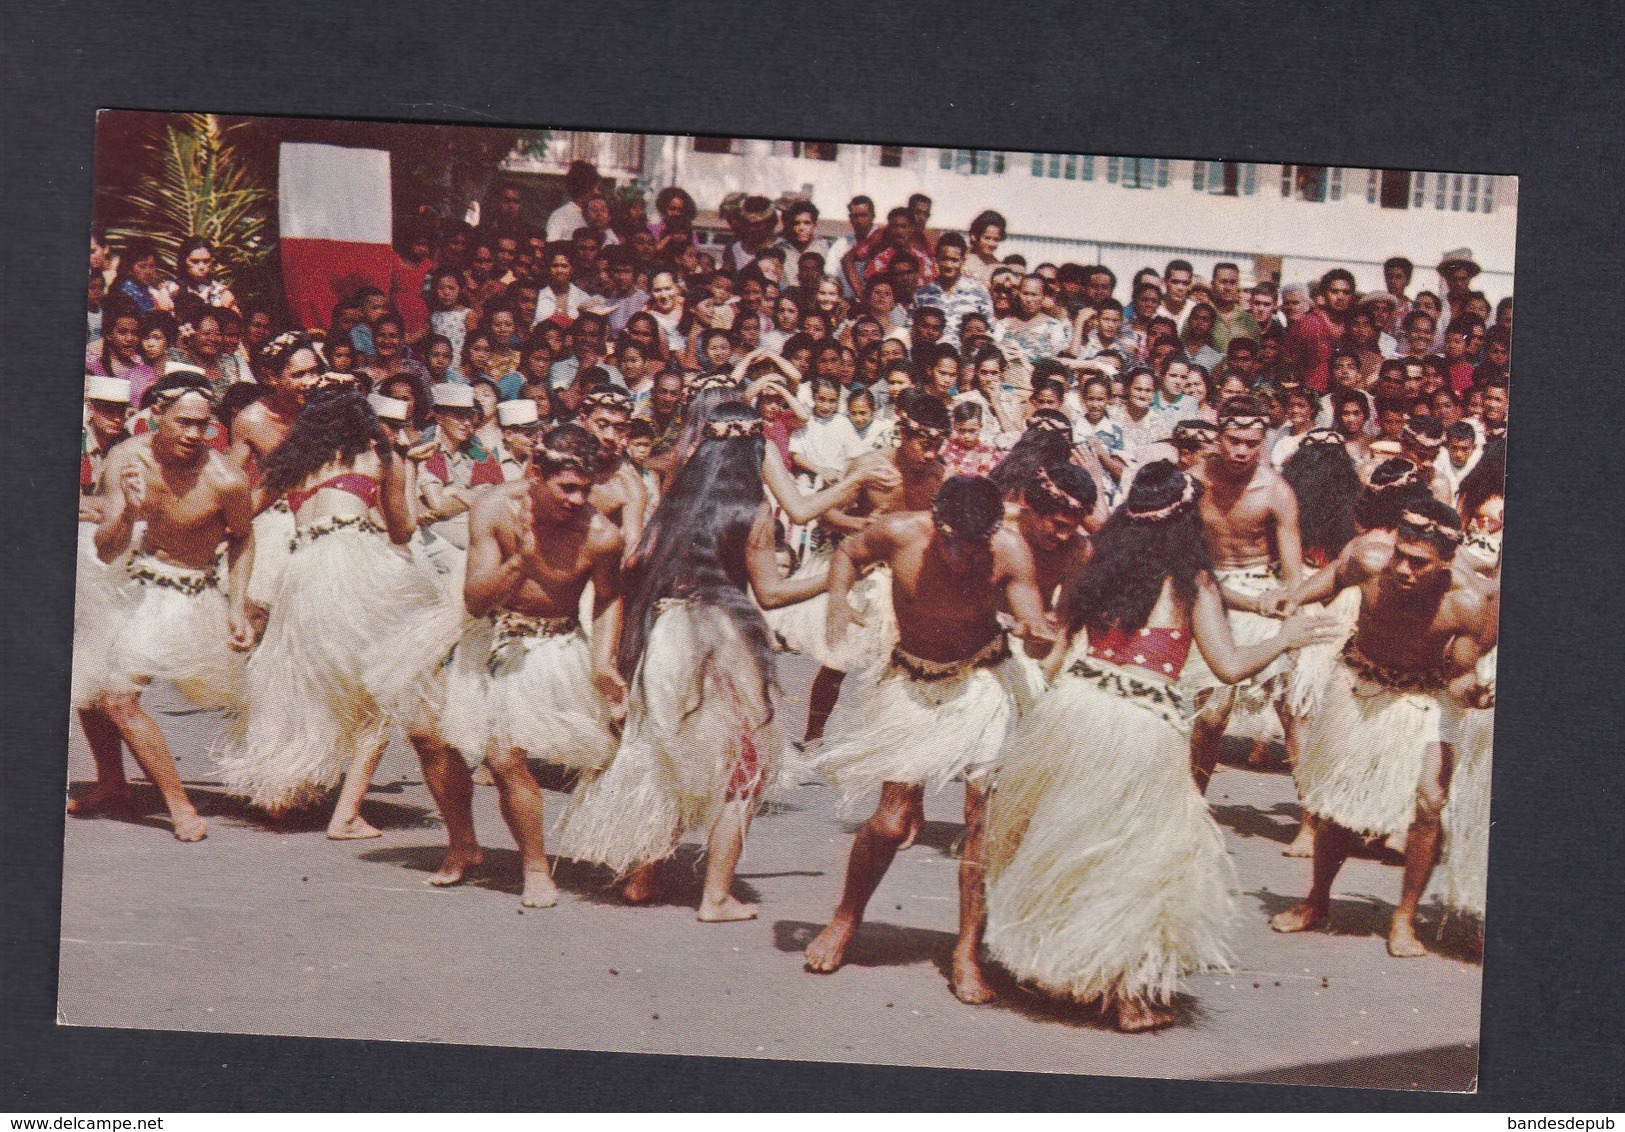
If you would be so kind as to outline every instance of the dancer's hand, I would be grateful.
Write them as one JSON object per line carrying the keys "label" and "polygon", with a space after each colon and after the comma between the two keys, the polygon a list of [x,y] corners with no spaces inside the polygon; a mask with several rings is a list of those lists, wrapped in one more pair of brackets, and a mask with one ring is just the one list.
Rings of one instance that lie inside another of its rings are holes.
{"label": "dancer's hand", "polygon": [[255,631],[251,620],[244,610],[233,607],[228,610],[229,645],[235,651],[246,652],[252,649],[255,643]]}
{"label": "dancer's hand", "polygon": [[432,457],[437,447],[437,442],[434,438],[420,442],[416,445],[407,449],[404,454],[407,459],[417,462],[423,462]]}
{"label": "dancer's hand", "polygon": [[99,502],[92,499],[82,498],[79,507],[79,523],[94,523],[99,524],[104,517]]}
{"label": "dancer's hand", "polygon": [[1298,610],[1300,602],[1284,589],[1277,589],[1260,596],[1258,600],[1258,612],[1264,616],[1281,619],[1289,618]]}
{"label": "dancer's hand", "polygon": [[885,453],[876,452],[866,454],[855,459],[849,466],[849,474],[861,477],[867,485],[879,491],[888,492],[896,489],[901,483],[901,478],[892,460]]}
{"label": "dancer's hand", "polygon": [[847,599],[836,599],[831,596],[829,614],[826,626],[826,643],[830,649],[838,649],[851,627],[865,623],[862,617]]}
{"label": "dancer's hand", "polygon": [[127,508],[138,514],[144,503],[146,491],[144,468],[138,462],[124,468],[120,474],[119,483]]}
{"label": "dancer's hand", "polygon": [[612,721],[618,724],[624,721],[627,713],[627,682],[616,669],[595,669],[593,673],[593,682],[595,689],[609,710]]}
{"label": "dancer's hand", "polygon": [[1299,611],[1285,621],[1278,635],[1288,650],[1335,642],[1344,630],[1336,619],[1324,613]]}

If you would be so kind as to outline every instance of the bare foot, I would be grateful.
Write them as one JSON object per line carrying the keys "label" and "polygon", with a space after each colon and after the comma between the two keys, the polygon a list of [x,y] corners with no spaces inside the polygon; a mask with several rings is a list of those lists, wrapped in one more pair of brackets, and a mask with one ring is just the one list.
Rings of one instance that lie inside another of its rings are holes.
{"label": "bare foot", "polygon": [[335,819],[329,826],[326,833],[327,838],[335,840],[364,839],[381,837],[383,833],[358,816],[342,821]]}
{"label": "bare foot", "polygon": [[1173,1024],[1175,1018],[1171,1010],[1147,1000],[1136,998],[1127,998],[1117,1001],[1115,1026],[1124,1033],[1146,1032]]}
{"label": "bare foot", "polygon": [[540,908],[552,907],[558,903],[559,895],[558,890],[549,872],[539,869],[525,871],[521,903],[523,907]]}
{"label": "bare foot", "polygon": [[700,922],[731,922],[755,919],[758,913],[756,905],[742,902],[731,896],[725,896],[721,902],[701,901],[697,917]]}
{"label": "bare foot", "polygon": [[446,887],[460,884],[483,863],[483,853],[477,848],[471,852],[449,850],[439,870],[425,881],[429,886]]}
{"label": "bare foot", "polygon": [[1262,741],[1253,741],[1246,759],[1246,764],[1249,768],[1258,769],[1266,767],[1269,762],[1269,751],[1268,744]]}
{"label": "bare foot", "polygon": [[183,842],[197,842],[205,839],[207,832],[207,824],[195,811],[172,816],[173,832],[176,839]]}
{"label": "bare foot", "polygon": [[1397,958],[1415,958],[1427,955],[1428,951],[1416,936],[1414,922],[1409,919],[1396,916],[1392,922],[1388,938],[1387,949],[1390,955]]}
{"label": "bare foot", "polygon": [[127,783],[106,784],[97,782],[87,793],[77,799],[67,801],[66,812],[71,815],[84,817],[113,810],[130,810],[134,803]]}
{"label": "bare foot", "polygon": [[478,786],[493,786],[495,781],[489,766],[482,762],[471,772],[471,784]]}
{"label": "bare foot", "polygon": [[808,972],[824,974],[833,973],[843,964],[845,952],[855,933],[857,924],[835,919],[813,941],[805,951],[804,967]]}
{"label": "bare foot", "polygon": [[1272,929],[1278,932],[1290,934],[1315,929],[1324,926],[1328,919],[1327,910],[1304,902],[1273,917],[1270,922]]}
{"label": "bare foot", "polygon": [[1312,858],[1315,836],[1315,831],[1311,825],[1304,823],[1300,827],[1295,839],[1282,851],[1285,856],[1297,858]]}
{"label": "bare foot", "polygon": [[953,959],[950,988],[958,1000],[969,1005],[982,1005],[997,999],[997,993],[987,981],[979,960],[974,954],[968,955],[956,952]]}
{"label": "bare foot", "polygon": [[639,905],[647,903],[657,895],[657,863],[650,863],[635,870],[628,878],[623,888],[623,897],[628,904]]}

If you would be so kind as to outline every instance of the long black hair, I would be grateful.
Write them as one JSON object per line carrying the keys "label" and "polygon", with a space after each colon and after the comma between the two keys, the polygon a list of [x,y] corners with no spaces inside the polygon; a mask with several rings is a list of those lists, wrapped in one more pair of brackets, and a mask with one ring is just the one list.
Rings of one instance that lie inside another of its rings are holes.
{"label": "long black hair", "polygon": [[1334,560],[1357,532],[1354,520],[1355,507],[1361,493],[1362,485],[1352,460],[1341,443],[1331,444],[1301,444],[1283,466],[1282,475],[1296,495],[1303,550],[1318,550],[1326,563]]}
{"label": "long black hair", "polygon": [[[628,680],[634,678],[658,613],[659,602],[669,598],[693,599],[716,607],[734,622],[756,664],[765,702],[770,702],[777,675],[770,634],[762,613],[750,594],[746,563],[746,542],[766,493],[761,474],[765,445],[756,411],[737,396],[712,405],[707,424],[737,426],[720,438],[708,430],[690,457],[681,465],[644,531],[627,569],[624,630],[617,655],[617,667]],[[717,640],[695,642],[703,651],[696,663],[702,673],[719,663]]]}
{"label": "long black hair", "polygon": [[[1095,633],[1115,628],[1123,632],[1134,632],[1145,626],[1167,582],[1171,582],[1175,594],[1188,604],[1195,601],[1199,576],[1210,570],[1200,515],[1201,485],[1168,461],[1156,461],[1143,466],[1136,475],[1128,497],[1093,537],[1094,554],[1065,602],[1063,612],[1071,633],[1083,628]],[[1172,511],[1165,519],[1143,517],[1164,510]]]}
{"label": "long black hair", "polygon": [[1503,495],[1506,470],[1504,445],[1487,446],[1478,463],[1462,480],[1457,495],[1460,515],[1464,523],[1472,518],[1491,497]]}
{"label": "long black hair", "polygon": [[1026,430],[1003,459],[988,475],[1006,500],[1014,500],[1041,467],[1070,459],[1073,445],[1070,421],[1061,412],[1051,409],[1039,409],[1032,414]]}
{"label": "long black hair", "polygon": [[335,461],[352,463],[364,452],[372,450],[390,451],[388,441],[366,396],[357,389],[336,388],[316,391],[307,396],[299,414],[285,439],[260,462],[261,485],[271,495],[280,495],[295,487],[324,466]]}

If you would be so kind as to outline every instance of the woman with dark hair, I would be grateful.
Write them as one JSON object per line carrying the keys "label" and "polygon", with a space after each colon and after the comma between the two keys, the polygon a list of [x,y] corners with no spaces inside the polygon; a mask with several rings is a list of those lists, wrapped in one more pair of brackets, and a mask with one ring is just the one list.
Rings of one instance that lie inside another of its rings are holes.
{"label": "woman with dark hair", "polygon": [[1354,464],[1343,444],[1343,436],[1334,429],[1317,429],[1308,430],[1293,454],[1285,462],[1282,475],[1296,496],[1304,562],[1306,566],[1319,569],[1336,560],[1344,547],[1358,534],[1353,517],[1362,486]]}
{"label": "woman with dark hair", "polygon": [[237,304],[233,293],[215,277],[214,272],[218,262],[217,249],[211,241],[201,236],[191,236],[181,244],[175,259],[173,279],[160,285],[167,292],[170,307],[177,305],[180,292],[188,292],[207,306],[237,310]]}
{"label": "woman with dark hair", "polygon": [[144,393],[160,376],[147,362],[141,350],[143,315],[135,304],[120,296],[109,296],[104,305],[101,337],[88,344],[85,353],[86,374],[126,379],[131,382],[131,404],[141,405]]}
{"label": "woman with dark hair", "polygon": [[560,830],[574,857],[603,863],[628,877],[627,901],[639,904],[654,895],[655,869],[687,830],[707,830],[708,860],[698,919],[709,922],[754,918],[756,910],[730,893],[749,820],[778,769],[784,743],[771,635],[761,611],[807,599],[825,589],[827,575],[784,581],[776,563],[772,513],[760,474],[766,454],[760,416],[740,399],[731,396],[708,409],[701,442],[677,472],[627,565],[624,626],[616,663],[630,686],[629,715],[620,749],[604,774],[577,791]]}
{"label": "woman with dark hair", "polygon": [[1004,216],[994,210],[987,210],[978,214],[969,224],[969,247],[963,270],[965,277],[984,284],[988,283],[994,269],[1001,264],[996,252],[1007,234],[1007,222]]}
{"label": "woman with dark hair", "polygon": [[1213,671],[1229,684],[1256,673],[1287,651],[1321,639],[1324,621],[1312,615],[1296,615],[1271,639],[1249,646],[1235,645],[1203,542],[1199,482],[1164,460],[1142,467],[1124,504],[1093,537],[1094,557],[1060,608],[1070,639],[1048,662],[1054,685],[1026,716],[1005,750],[988,818],[988,951],[1019,980],[1054,998],[1097,1005],[1125,1032],[1152,1029],[1175,1021],[1169,1005],[1183,975],[1232,963],[1227,937],[1234,911],[1234,876],[1223,837],[1191,775],[1189,737],[1177,683],[1193,639]]}
{"label": "woman with dark hair", "polygon": [[655,205],[659,218],[648,228],[655,242],[654,255],[661,262],[672,263],[683,248],[693,246],[693,222],[698,210],[694,198],[685,190],[676,186],[668,186],[657,193]]}
{"label": "woman with dark hair", "polygon": [[142,317],[138,330],[142,360],[160,377],[165,373],[170,362],[187,360],[184,354],[177,349],[178,327],[174,317],[168,312],[155,310]]}
{"label": "woman with dark hair", "polygon": [[312,392],[285,440],[261,462],[261,491],[287,499],[297,524],[264,637],[248,665],[249,702],[219,760],[227,790],[276,817],[315,801],[342,779],[343,785],[326,834],[332,839],[375,838],[380,832],[361,817],[360,806],[387,741],[388,722],[364,676],[368,659],[381,642],[396,640],[410,615],[435,602],[435,586],[399,551],[414,530],[406,499],[404,464],[365,396],[349,384]]}
{"label": "woman with dark hair", "polygon": [[1007,502],[1017,502],[1023,489],[1041,467],[1054,462],[1070,460],[1072,452],[1072,424],[1063,411],[1056,409],[1039,409],[1029,418],[1026,429],[1002,461],[989,473],[989,477]]}
{"label": "woman with dark hair", "polygon": [[118,270],[108,297],[120,296],[136,307],[138,317],[155,309],[173,310],[172,292],[162,280],[158,249],[151,241],[143,238],[134,238],[126,244],[119,258]]}

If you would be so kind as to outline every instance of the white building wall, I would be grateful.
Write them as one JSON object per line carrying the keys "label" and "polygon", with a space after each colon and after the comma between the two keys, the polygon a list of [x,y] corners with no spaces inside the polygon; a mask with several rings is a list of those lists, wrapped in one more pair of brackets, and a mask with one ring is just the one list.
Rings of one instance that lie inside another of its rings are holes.
{"label": "white building wall", "polygon": [[1430,201],[1421,208],[1385,209],[1367,200],[1366,170],[1343,170],[1343,200],[1321,202],[1285,199],[1280,195],[1281,165],[1257,165],[1255,194],[1229,197],[1194,190],[1191,161],[1170,160],[1167,187],[1133,189],[1105,181],[1106,157],[1095,158],[1095,180],[1085,182],[1032,176],[1030,153],[1007,152],[1004,173],[972,174],[939,168],[939,149],[906,150],[902,168],[881,167],[876,146],[842,144],[833,162],[775,154],[772,141],[743,139],[736,154],[695,153],[690,136],[646,136],[644,178],[653,190],[677,183],[694,195],[702,209],[712,209],[729,192],[806,193],[827,220],[844,229],[844,205],[855,194],[871,195],[882,215],[917,190],[934,198],[933,227],[964,229],[981,210],[995,207],[1011,222],[1005,252],[1020,252],[1032,262],[1065,260],[1106,263],[1123,279],[1142,266],[1162,267],[1173,254],[1189,259],[1203,275],[1222,259],[1240,259],[1244,275],[1250,274],[1252,254],[1281,257],[1284,281],[1307,281],[1335,264],[1351,268],[1362,290],[1381,290],[1381,260],[1402,254],[1419,265],[1414,287],[1437,289],[1440,282],[1430,269],[1445,251],[1466,246],[1485,269],[1477,284],[1494,301],[1511,292],[1515,252],[1516,178],[1497,177],[1494,210],[1488,214],[1436,210]]}

